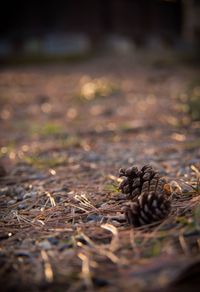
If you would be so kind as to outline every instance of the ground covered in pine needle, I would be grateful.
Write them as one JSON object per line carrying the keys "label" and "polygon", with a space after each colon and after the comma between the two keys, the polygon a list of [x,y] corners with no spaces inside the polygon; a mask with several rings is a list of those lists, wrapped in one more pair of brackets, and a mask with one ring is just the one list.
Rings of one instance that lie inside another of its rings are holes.
{"label": "ground covered in pine needle", "polygon": [[[180,291],[186,291],[191,286],[199,285],[200,259],[200,186],[199,182],[200,158],[200,113],[200,94],[199,69],[171,60],[161,60],[157,61],[134,56],[101,56],[73,64],[15,67],[0,69],[0,137],[1,141],[0,156],[0,277],[1,291]],[[172,212],[160,225],[131,228],[122,217],[124,198],[118,188],[120,180],[118,176],[119,168],[134,165],[140,167],[148,162],[171,181],[172,201]]]}

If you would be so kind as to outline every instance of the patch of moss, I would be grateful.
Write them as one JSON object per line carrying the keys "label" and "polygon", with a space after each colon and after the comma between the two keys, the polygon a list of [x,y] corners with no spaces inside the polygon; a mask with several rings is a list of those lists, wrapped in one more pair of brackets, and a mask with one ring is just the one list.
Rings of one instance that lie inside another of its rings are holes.
{"label": "patch of moss", "polygon": [[187,98],[186,107],[187,111],[191,117],[193,121],[200,121],[200,79],[195,79],[197,80],[193,80],[189,85],[186,94],[187,94]]}
{"label": "patch of moss", "polygon": [[119,188],[117,184],[105,184],[103,190],[107,192],[118,193],[119,193]]}
{"label": "patch of moss", "polygon": [[160,240],[152,240],[148,248],[146,248],[146,250],[144,252],[144,257],[149,258],[155,257],[160,255],[162,249],[162,245]]}
{"label": "patch of moss", "polygon": [[69,135],[69,136],[60,140],[60,142],[61,146],[65,148],[76,147],[80,147],[82,143],[81,139],[78,136],[74,135]]}
{"label": "patch of moss", "polygon": [[44,157],[40,157],[36,155],[32,155],[34,156],[26,156],[22,159],[27,163],[30,164],[36,167],[36,168],[40,168],[40,169],[49,167],[50,168],[51,168],[63,165],[67,163],[67,158],[64,156],[54,156],[48,157],[50,156]]}
{"label": "patch of moss", "polygon": [[62,127],[60,125],[53,123],[49,122],[45,124],[41,126],[42,125],[36,124],[31,127],[30,133],[31,132],[33,134],[37,134],[41,136],[45,136],[61,134],[63,131]]}

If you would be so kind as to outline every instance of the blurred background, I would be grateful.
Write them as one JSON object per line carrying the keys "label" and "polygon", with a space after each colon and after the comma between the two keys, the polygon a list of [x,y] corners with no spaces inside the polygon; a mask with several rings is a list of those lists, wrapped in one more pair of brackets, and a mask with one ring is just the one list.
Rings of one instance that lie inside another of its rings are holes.
{"label": "blurred background", "polygon": [[[103,291],[133,291],[132,286],[138,291],[164,291],[161,287],[167,283],[176,283],[176,277],[188,280],[186,266],[191,269],[193,258],[195,266],[199,249],[199,237],[200,215],[197,177],[200,169],[200,77],[199,66],[200,26],[200,0],[40,0],[2,0],[0,12],[0,204],[2,216],[0,238],[2,246],[0,253],[0,285],[9,291],[51,291],[51,283],[54,291],[89,291],[83,282],[84,266],[88,267],[87,280]],[[152,164],[155,168],[175,182],[184,182],[185,195],[175,198],[174,206],[179,206],[161,232],[154,237],[156,229],[141,239],[139,232],[137,239],[125,230],[119,228],[121,223],[115,220],[110,221],[114,228],[103,231],[100,225],[106,217],[119,212],[118,169],[136,164],[140,167],[148,163]],[[111,230],[115,239],[119,238],[115,230],[119,230],[120,248],[112,249]],[[105,255],[96,253],[98,245],[106,247]],[[93,251],[89,252],[88,236],[96,246]],[[52,270],[46,272],[47,263]],[[106,254],[113,252],[113,258]],[[176,272],[174,263],[178,263]]]}
{"label": "blurred background", "polygon": [[126,53],[136,49],[146,48],[156,50],[172,48],[186,52],[195,52],[199,49],[200,41],[200,0],[194,0],[90,0],[80,1],[82,0],[36,1],[14,0],[12,1],[2,1],[0,13],[0,60],[5,62],[26,57],[34,57],[51,58],[80,56],[99,50],[114,50],[121,53]]}

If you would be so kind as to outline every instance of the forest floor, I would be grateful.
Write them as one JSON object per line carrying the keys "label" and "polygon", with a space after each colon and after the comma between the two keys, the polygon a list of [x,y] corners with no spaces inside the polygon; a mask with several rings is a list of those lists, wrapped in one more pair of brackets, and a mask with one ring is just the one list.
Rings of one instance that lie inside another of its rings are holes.
{"label": "forest floor", "polygon": [[[175,62],[153,62],[134,56],[99,56],[86,61],[71,64],[26,66],[5,68],[0,70],[0,147],[0,207],[1,211],[0,232],[0,275],[1,291],[134,291],[186,291],[190,285],[199,285],[200,259],[200,193],[198,184],[200,165],[200,126],[197,118],[192,119],[192,115],[198,115],[196,104],[192,109],[187,95],[199,95],[200,87],[196,80],[200,73],[198,68]],[[119,168],[134,165],[140,167],[149,162],[164,175],[173,181],[172,185],[179,194],[173,201],[173,213],[161,224],[153,228],[131,228],[124,220],[119,220],[123,205],[118,186],[119,182],[118,173]]]}

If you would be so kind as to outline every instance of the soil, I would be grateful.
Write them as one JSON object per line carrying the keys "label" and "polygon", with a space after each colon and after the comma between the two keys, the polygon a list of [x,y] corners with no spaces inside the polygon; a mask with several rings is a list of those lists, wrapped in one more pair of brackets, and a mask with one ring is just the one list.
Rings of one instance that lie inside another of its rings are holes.
{"label": "soil", "polygon": [[[197,188],[200,165],[199,121],[192,121],[185,109],[184,97],[188,86],[199,74],[199,69],[181,63],[157,64],[135,56],[113,56],[107,55],[72,64],[23,66],[5,68],[0,70],[0,100],[1,138],[0,199],[1,217],[0,246],[0,280],[3,291],[121,291],[188,291],[191,281],[196,285],[200,264],[199,260],[200,228],[199,192]],[[132,228],[123,218],[122,206],[125,199],[118,189],[119,181],[118,174],[119,168],[134,165],[141,167],[149,162],[172,182],[174,189],[173,212],[161,225],[150,227]]]}

